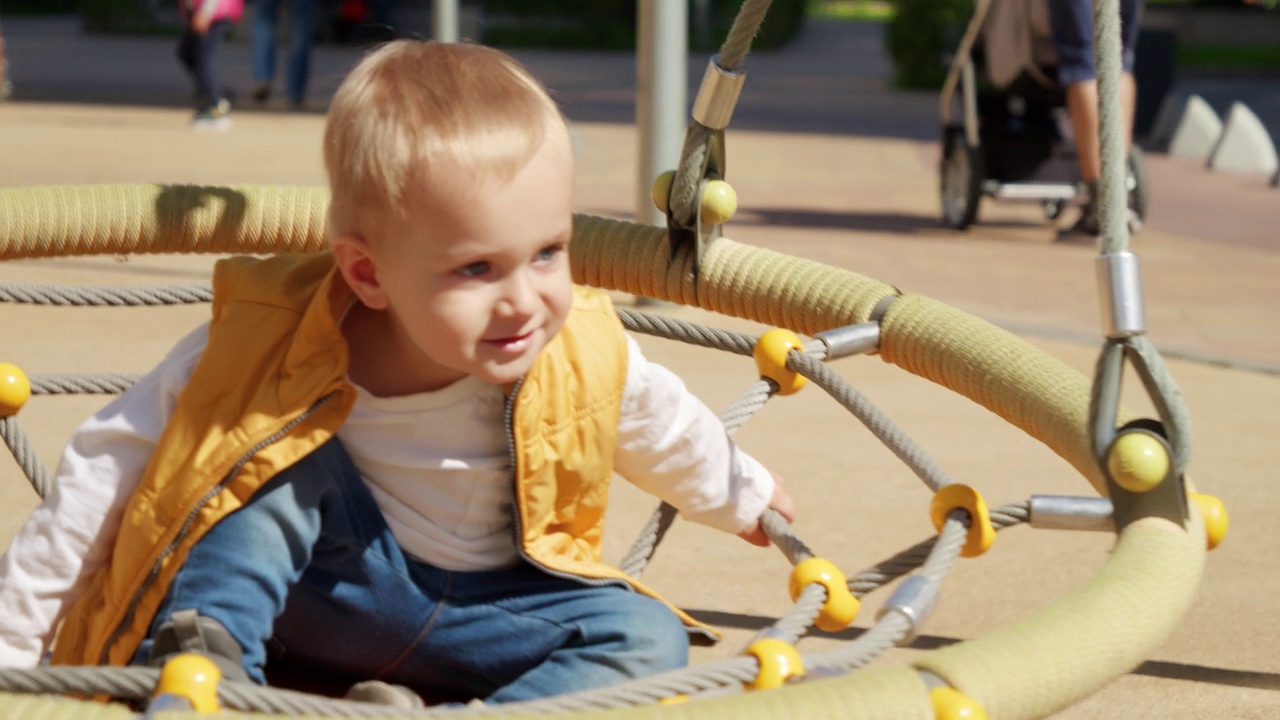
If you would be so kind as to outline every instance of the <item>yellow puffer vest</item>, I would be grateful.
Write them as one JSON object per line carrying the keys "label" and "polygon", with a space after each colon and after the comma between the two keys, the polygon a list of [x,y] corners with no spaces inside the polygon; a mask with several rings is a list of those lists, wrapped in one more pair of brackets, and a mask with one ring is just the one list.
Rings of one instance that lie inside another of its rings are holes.
{"label": "yellow puffer vest", "polygon": [[[302,458],[336,433],[354,405],[355,390],[346,379],[349,357],[337,320],[355,299],[327,255],[233,258],[219,263],[214,274],[214,299],[208,344],[176,406],[138,488],[128,501],[110,558],[67,613],[53,652],[54,664],[127,664],[143,639],[172,580],[195,543],[222,518],[240,507],[277,472]],[[526,558],[548,570],[601,582],[624,582],[654,598],[655,593],[601,562],[601,538],[627,360],[624,334],[606,295],[578,288],[568,321],[517,387],[510,430],[515,463],[518,544]],[[686,624],[699,625],[676,609]]]}

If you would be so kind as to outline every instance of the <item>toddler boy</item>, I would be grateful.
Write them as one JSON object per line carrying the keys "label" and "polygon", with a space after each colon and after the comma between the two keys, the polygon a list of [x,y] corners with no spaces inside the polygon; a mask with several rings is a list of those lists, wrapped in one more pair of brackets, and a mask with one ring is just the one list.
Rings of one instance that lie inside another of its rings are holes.
{"label": "toddler boy", "polygon": [[603,294],[572,286],[567,254],[572,232],[572,156],[565,122],[541,85],[507,55],[481,46],[397,41],[365,57],[338,89],[327,120],[323,149],[331,192],[331,253],[223,260],[215,270],[212,320],[183,339],[160,365],[78,430],[63,456],[55,487],[0,561],[0,665],[35,665],[61,621],[52,661],[69,664],[151,663],[191,646],[215,656],[231,676],[266,682],[267,671],[325,677],[336,687],[376,678],[437,700],[515,701],[604,685],[684,665],[693,621],[599,559],[608,482],[613,471],[678,507],[684,516],[764,544],[759,518],[769,506],[790,518],[792,501],[767,470],[732,444],[716,417],[667,370],[646,361]]}

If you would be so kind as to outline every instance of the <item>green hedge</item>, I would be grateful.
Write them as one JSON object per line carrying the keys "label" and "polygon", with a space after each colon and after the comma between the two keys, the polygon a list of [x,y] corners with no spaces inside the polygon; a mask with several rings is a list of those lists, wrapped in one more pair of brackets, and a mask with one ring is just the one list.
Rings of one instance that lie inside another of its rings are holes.
{"label": "green hedge", "polygon": [[936,89],[941,87],[947,73],[950,58],[956,49],[974,10],[973,0],[895,0],[895,12],[886,29],[886,45],[894,64],[896,84],[901,87]]}
{"label": "green hedge", "polygon": [[[526,47],[633,51],[635,47],[637,0],[542,0],[536,3],[525,0],[484,0],[482,6],[484,43],[500,47]],[[773,0],[763,25],[753,44],[753,50],[777,49],[793,40],[803,27],[806,0]],[[690,2],[690,45],[693,50],[714,50],[722,43],[743,0],[710,0],[707,9],[707,31],[701,39],[695,30],[700,25],[692,16],[699,3]]]}

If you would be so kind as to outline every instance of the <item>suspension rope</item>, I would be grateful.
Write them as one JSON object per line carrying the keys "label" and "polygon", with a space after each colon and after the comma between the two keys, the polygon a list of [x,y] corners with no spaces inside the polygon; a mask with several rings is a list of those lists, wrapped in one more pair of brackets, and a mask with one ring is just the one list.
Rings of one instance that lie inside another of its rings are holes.
{"label": "suspension rope", "polygon": [[1120,13],[1118,0],[1096,0],[1094,7],[1094,38],[1098,88],[1101,171],[1099,179],[1099,266],[1106,337],[1095,371],[1089,411],[1089,432],[1094,441],[1094,453],[1100,466],[1105,466],[1105,452],[1115,435],[1114,428],[1125,359],[1132,364],[1162,420],[1170,449],[1174,477],[1181,478],[1189,461],[1191,441],[1190,421],[1184,400],[1157,349],[1146,336],[1140,275],[1136,257],[1129,252],[1126,152],[1130,141],[1120,123],[1119,86],[1121,71]]}

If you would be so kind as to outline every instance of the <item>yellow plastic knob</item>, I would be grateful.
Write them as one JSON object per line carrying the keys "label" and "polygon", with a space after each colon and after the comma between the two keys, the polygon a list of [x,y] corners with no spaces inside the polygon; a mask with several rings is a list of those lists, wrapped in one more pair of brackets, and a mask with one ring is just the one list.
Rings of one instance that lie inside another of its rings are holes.
{"label": "yellow plastic knob", "polygon": [[669,170],[658,175],[654,180],[651,186],[651,198],[656,208],[661,212],[665,214],[669,211],[669,198],[671,189],[675,174],[675,170]]}
{"label": "yellow plastic knob", "polygon": [[824,559],[814,557],[806,559],[795,566],[789,580],[789,589],[792,600],[797,600],[806,586],[816,583],[822,585],[826,592],[826,601],[820,610],[815,624],[821,629],[828,632],[836,632],[845,628],[853,622],[860,609],[860,602],[849,590],[846,577],[834,564]]}
{"label": "yellow plastic knob", "polygon": [[964,557],[976,557],[986,552],[994,542],[995,532],[991,524],[987,505],[981,495],[975,490],[967,485],[956,483],[941,488],[934,496],[931,502],[930,511],[931,518],[936,530],[941,531],[947,516],[952,510],[959,509],[965,510],[969,514],[970,520],[966,541],[959,554]]}
{"label": "yellow plastic knob", "polygon": [[1214,496],[1190,492],[1189,497],[1197,504],[1203,518],[1206,532],[1206,544],[1208,550],[1212,550],[1219,545],[1227,533],[1229,525],[1229,520],[1226,508],[1220,499]]}
{"label": "yellow plastic knob", "polygon": [[755,657],[759,665],[759,671],[755,680],[743,684],[746,690],[766,690],[779,688],[790,678],[804,675],[803,663],[797,650],[790,644],[775,638],[765,638],[754,642],[747,649],[747,654]]}
{"label": "yellow plastic knob", "polygon": [[1142,431],[1126,431],[1116,437],[1107,452],[1107,468],[1112,478],[1121,488],[1134,493],[1144,493],[1159,485],[1170,473],[1171,461],[1168,449],[1161,439],[1150,433]]}
{"label": "yellow plastic knob", "polygon": [[779,394],[788,395],[797,391],[805,385],[807,381],[805,377],[787,368],[786,363],[788,354],[793,350],[803,350],[803,344],[795,333],[789,330],[778,328],[766,332],[758,339],[753,350],[753,357],[757,364],[761,377],[773,380],[779,387]]}
{"label": "yellow plastic knob", "polygon": [[736,212],[738,205],[738,199],[736,193],[730,184],[722,180],[708,180],[703,187],[700,204],[700,219],[704,225],[719,225],[728,221]]}
{"label": "yellow plastic knob", "polygon": [[936,720],[987,720],[988,715],[983,707],[977,701],[950,687],[942,686],[932,689],[929,694]]}
{"label": "yellow plastic knob", "polygon": [[25,373],[15,365],[8,363],[0,363],[0,418],[13,416],[24,406],[31,394],[31,388],[29,379]]}
{"label": "yellow plastic knob", "polygon": [[176,656],[164,663],[153,696],[173,695],[185,698],[190,702],[193,710],[199,714],[209,714],[218,713],[221,709],[217,700],[217,689],[223,673],[209,658],[196,654],[187,653]]}

